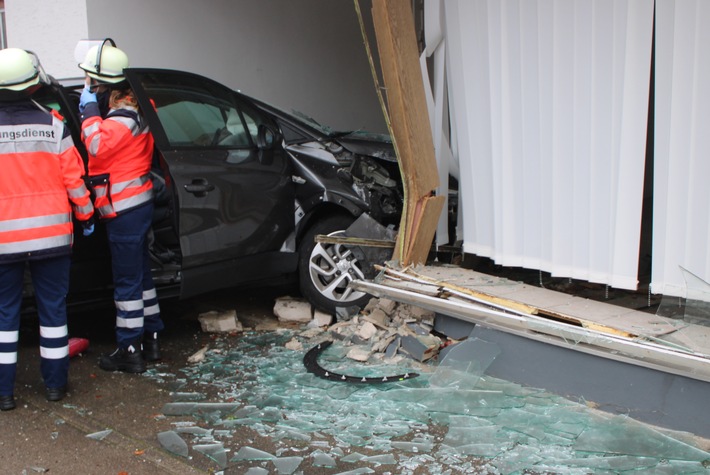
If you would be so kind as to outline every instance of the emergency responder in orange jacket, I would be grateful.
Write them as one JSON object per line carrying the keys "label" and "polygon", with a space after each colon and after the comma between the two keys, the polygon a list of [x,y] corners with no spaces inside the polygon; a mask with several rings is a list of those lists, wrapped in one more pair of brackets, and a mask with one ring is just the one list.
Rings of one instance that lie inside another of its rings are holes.
{"label": "emergency responder in orange jacket", "polygon": [[[82,115],[82,137],[89,154],[89,174],[96,196],[94,203],[106,227],[112,259],[116,324],[117,349],[110,354],[100,356],[99,365],[103,370],[139,373],[146,370],[146,362],[160,359],[158,334],[163,328],[155,286],[152,278],[148,239],[152,222],[153,206],[153,186],[149,174],[152,162],[154,143],[150,130],[140,111],[136,100],[124,76],[123,70],[128,66],[128,57],[108,38],[102,44],[89,49],[84,62],[79,65],[87,74],[87,84],[80,97],[80,111]],[[98,102],[106,103],[108,110],[102,111]]]}
{"label": "emergency responder in orange jacket", "polygon": [[17,361],[18,338],[25,266],[29,265],[39,315],[41,371],[46,388],[46,398],[51,401],[62,400],[66,393],[69,359],[66,305],[65,298],[69,288],[70,254],[73,240],[72,203],[76,218],[85,223],[85,236],[93,231],[92,217],[94,212],[89,193],[82,179],[84,172],[83,163],[68,131],[59,117],[32,100],[31,95],[42,86],[40,77],[44,77],[36,57],[21,49],[9,48],[0,51],[0,195],[0,411],[15,409],[14,389]]}

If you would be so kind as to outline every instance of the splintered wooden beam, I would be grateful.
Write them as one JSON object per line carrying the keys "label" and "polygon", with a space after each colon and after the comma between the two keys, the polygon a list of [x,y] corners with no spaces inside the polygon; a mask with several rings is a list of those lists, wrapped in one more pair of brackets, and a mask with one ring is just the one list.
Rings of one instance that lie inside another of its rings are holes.
{"label": "splintered wooden beam", "polygon": [[368,239],[355,237],[339,236],[317,235],[314,238],[315,242],[329,244],[341,244],[346,245],[367,247],[386,248],[395,248],[395,241],[374,239]]}
{"label": "splintered wooden beam", "polygon": [[445,202],[445,196],[435,196],[434,191],[439,181],[431,130],[429,124],[423,79],[419,65],[418,51],[410,0],[373,0],[372,13],[387,100],[388,123],[398,157],[404,182],[405,198],[404,209],[396,244],[394,259],[405,265],[425,263],[434,237],[439,216]]}

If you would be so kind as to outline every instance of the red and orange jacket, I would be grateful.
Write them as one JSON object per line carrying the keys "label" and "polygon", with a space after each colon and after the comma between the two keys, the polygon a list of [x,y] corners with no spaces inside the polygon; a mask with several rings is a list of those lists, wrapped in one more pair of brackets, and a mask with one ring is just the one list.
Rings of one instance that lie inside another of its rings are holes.
{"label": "red and orange jacket", "polygon": [[73,237],[73,227],[71,218],[72,204],[77,219],[85,221],[91,218],[94,211],[88,191],[82,178],[84,171],[82,160],[67,129],[59,118],[28,100],[0,104],[0,195],[0,262],[10,262],[28,259],[49,257],[70,253]]}
{"label": "red and orange jacket", "polygon": [[94,102],[87,105],[82,115],[82,139],[86,146],[89,156],[88,168],[90,177],[108,175],[108,183],[93,186],[97,196],[94,203],[102,218],[109,219],[119,214],[152,201],[153,195],[153,186],[150,175],[154,146],[153,137],[146,122],[136,109],[129,107],[110,110],[105,119],[101,117],[98,104]]}

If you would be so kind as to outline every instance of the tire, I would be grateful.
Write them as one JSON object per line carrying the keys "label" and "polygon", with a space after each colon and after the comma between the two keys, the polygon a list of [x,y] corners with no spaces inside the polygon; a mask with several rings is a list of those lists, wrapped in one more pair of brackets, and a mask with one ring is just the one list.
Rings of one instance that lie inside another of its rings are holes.
{"label": "tire", "polygon": [[316,235],[342,235],[355,219],[351,217],[338,215],[317,222],[306,231],[299,246],[299,263],[298,272],[301,294],[317,308],[334,315],[337,308],[358,306],[363,309],[372,297],[368,294],[356,291],[347,286],[354,279],[365,279],[372,264],[368,262],[359,247],[339,244],[316,243],[314,239]]}

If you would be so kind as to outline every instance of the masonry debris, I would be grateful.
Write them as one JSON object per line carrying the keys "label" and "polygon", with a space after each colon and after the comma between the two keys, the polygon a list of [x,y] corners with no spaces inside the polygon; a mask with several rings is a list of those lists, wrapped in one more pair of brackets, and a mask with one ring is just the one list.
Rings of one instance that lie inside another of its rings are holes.
{"label": "masonry debris", "polygon": [[209,350],[209,345],[205,345],[199,350],[190,356],[187,360],[188,363],[198,363],[202,362],[205,358],[208,348]]}
{"label": "masonry debris", "polygon": [[303,299],[294,298],[287,296],[276,299],[273,312],[275,316],[282,322],[300,322],[309,323],[313,318],[313,310],[310,303]]}
{"label": "masonry debris", "polygon": [[203,331],[208,333],[217,332],[239,332],[243,331],[241,324],[237,318],[236,311],[232,310],[231,311],[221,312],[212,311],[201,314],[197,317],[200,323]]}

